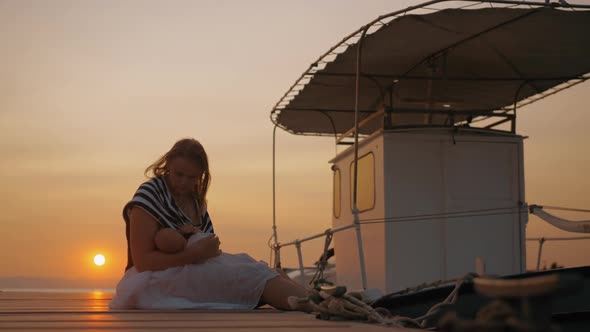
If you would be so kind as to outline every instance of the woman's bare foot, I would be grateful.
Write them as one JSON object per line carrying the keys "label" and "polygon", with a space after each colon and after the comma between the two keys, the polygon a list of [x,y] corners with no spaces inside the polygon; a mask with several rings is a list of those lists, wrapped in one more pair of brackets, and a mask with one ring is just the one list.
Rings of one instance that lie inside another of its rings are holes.
{"label": "woman's bare foot", "polygon": [[[309,292],[302,286],[287,278],[281,276],[277,276],[267,282],[261,298],[262,302],[266,303],[280,310],[296,310],[306,312],[311,312],[312,310],[311,306],[306,303],[299,303],[298,299],[308,298]],[[294,308],[291,303],[295,303],[297,300],[297,304]]]}

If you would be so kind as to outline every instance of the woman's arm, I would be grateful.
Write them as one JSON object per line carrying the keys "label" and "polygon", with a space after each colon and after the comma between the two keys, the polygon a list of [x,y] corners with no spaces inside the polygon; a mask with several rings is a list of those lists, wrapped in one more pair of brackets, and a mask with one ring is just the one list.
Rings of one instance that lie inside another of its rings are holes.
{"label": "woman's arm", "polygon": [[140,272],[149,270],[154,271],[163,270],[168,268],[190,264],[203,262],[209,258],[214,257],[220,254],[219,245],[219,239],[215,236],[204,239],[180,252],[172,254],[163,253],[157,250],[154,240],[158,229],[157,221],[149,214],[141,208],[133,207],[130,212],[130,245],[132,258],[135,268]]}

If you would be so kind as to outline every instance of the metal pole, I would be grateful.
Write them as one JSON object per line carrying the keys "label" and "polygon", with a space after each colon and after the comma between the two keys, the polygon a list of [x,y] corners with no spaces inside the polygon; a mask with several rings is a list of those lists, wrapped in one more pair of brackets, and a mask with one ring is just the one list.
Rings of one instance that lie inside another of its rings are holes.
{"label": "metal pole", "polygon": [[360,224],[358,214],[358,209],[355,207],[354,209],[355,227],[357,238],[358,249],[361,274],[362,287],[365,291],[367,288],[367,284],[366,269],[365,265],[363,245],[362,240],[362,236],[360,228]]}
{"label": "metal pole", "polygon": [[545,238],[543,237],[539,239],[539,246],[538,253],[537,266],[536,270],[539,271],[540,269],[541,256],[542,252],[543,245],[545,241]]}
{"label": "metal pole", "polygon": [[295,243],[296,248],[298,257],[300,274],[300,281],[301,285],[305,286],[305,282],[304,269],[302,256],[301,247],[301,242],[297,240]]}
{"label": "metal pole", "polygon": [[513,116],[511,123],[511,131],[512,133],[516,133],[516,121],[517,111],[518,97],[522,89],[525,85],[530,83],[529,80],[526,80],[521,83],[515,94],[513,109]]}
{"label": "metal pole", "polygon": [[[273,192],[272,196],[273,204],[273,224],[272,228],[273,232],[272,237],[273,235],[273,248],[277,248],[278,240],[276,222],[276,176],[275,172],[276,166],[276,130],[279,125],[275,125],[273,131],[273,147],[272,176]],[[280,256],[276,253],[280,249],[276,249],[275,254],[274,267],[276,268],[280,267]]]}
{"label": "metal pole", "polygon": [[359,120],[360,82],[361,60],[363,41],[368,29],[371,26],[367,25],[364,29],[362,34],[359,39],[357,50],[355,86],[355,112],[354,151],[354,165],[353,198],[353,215],[357,239],[357,243],[361,276],[361,280],[363,289],[367,289],[367,281],[361,230],[360,228],[359,213],[357,202],[358,176],[358,152]]}

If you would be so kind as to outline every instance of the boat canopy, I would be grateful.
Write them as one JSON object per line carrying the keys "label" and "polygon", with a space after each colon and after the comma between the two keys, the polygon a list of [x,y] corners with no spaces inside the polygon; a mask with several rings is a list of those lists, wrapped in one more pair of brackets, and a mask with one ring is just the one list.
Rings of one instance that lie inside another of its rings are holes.
{"label": "boat canopy", "polygon": [[[453,126],[496,117],[514,121],[517,108],[590,78],[590,10],[565,10],[553,5],[523,8],[509,7],[445,9],[418,15],[405,11],[383,16],[355,32],[329,51],[308,69],[275,106],[271,114],[272,121],[280,127],[294,134],[313,135],[335,135],[347,132],[355,126],[357,51],[361,44],[358,86],[359,123],[381,109],[387,115],[385,127],[440,126]],[[383,117],[359,129],[359,134],[368,134],[383,127]]]}

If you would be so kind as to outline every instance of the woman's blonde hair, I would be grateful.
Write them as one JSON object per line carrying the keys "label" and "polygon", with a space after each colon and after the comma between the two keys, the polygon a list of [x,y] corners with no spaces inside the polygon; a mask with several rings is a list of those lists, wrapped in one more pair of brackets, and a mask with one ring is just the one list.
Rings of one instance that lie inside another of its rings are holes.
{"label": "woman's blonde hair", "polygon": [[174,159],[180,157],[197,164],[202,169],[202,173],[196,184],[194,189],[199,206],[202,207],[206,202],[206,196],[211,180],[211,175],[209,170],[208,159],[207,155],[202,145],[196,140],[192,138],[186,138],[177,141],[169,151],[152,164],[146,168],[144,174],[150,178],[158,177],[167,175],[169,173],[168,164]]}

